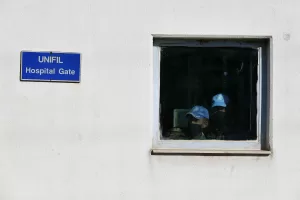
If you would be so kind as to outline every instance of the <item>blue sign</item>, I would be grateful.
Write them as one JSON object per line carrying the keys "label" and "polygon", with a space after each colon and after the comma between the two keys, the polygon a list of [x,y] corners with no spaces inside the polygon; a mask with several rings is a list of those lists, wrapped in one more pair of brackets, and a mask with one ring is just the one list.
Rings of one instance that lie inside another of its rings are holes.
{"label": "blue sign", "polygon": [[65,82],[80,82],[80,65],[81,59],[79,53],[67,53],[37,52],[21,51],[21,68],[20,81],[44,81]]}

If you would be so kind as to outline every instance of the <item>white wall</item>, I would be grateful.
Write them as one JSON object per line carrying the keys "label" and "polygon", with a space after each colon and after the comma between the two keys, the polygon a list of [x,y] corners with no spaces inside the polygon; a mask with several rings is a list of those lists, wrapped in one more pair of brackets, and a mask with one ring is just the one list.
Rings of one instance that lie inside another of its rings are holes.
{"label": "white wall", "polygon": [[[0,200],[97,200],[101,199],[156,200],[222,199],[229,200],[277,199],[300,200],[300,158],[298,154],[300,150],[300,135],[298,130],[300,107],[299,83],[300,79],[299,56],[300,52],[299,1],[293,0],[230,0],[226,1],[206,0],[165,1],[115,0],[106,1],[92,0],[81,1],[77,0],[1,0],[0,5],[0,132]],[[269,157],[209,157],[153,156],[149,155],[152,139],[152,47],[151,34],[260,35],[272,35],[274,39],[273,64],[274,91],[273,96],[273,155]],[[69,51],[82,53],[82,75],[80,84],[19,82],[20,53],[21,50]]]}

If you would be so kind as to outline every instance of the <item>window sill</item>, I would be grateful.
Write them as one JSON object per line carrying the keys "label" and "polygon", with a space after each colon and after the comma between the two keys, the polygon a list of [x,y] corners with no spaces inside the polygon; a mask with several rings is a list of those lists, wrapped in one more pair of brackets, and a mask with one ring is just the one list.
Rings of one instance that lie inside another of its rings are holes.
{"label": "window sill", "polygon": [[152,155],[201,155],[214,156],[212,155],[219,156],[269,156],[271,153],[271,151],[265,150],[211,150],[191,149],[181,149],[163,148],[153,148],[151,152]]}

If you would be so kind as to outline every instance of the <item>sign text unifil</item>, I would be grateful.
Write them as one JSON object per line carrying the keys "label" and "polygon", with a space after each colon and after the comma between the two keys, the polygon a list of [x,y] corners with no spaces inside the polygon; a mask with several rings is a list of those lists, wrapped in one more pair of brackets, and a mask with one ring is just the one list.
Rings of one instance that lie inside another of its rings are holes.
{"label": "sign text unifil", "polygon": [[39,63],[58,63],[62,64],[64,62],[62,61],[61,61],[60,57],[56,56],[38,56],[38,59]]}

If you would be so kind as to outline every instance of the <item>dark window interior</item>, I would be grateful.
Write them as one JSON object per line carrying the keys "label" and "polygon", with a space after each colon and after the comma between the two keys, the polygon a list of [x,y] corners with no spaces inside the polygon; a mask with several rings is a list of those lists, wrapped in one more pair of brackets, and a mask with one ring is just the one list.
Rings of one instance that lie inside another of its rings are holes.
{"label": "dark window interior", "polygon": [[[254,140],[257,136],[256,122],[257,110],[257,83],[258,77],[257,73],[258,53],[256,49],[244,48],[227,48],[205,47],[161,47],[160,78],[160,119],[163,139],[185,139],[185,127],[174,127],[174,109],[190,109],[197,104],[205,107],[211,112],[212,110],[211,105],[213,96],[219,93],[225,94],[229,97],[230,101],[227,108],[226,115],[227,119],[226,124],[228,130],[226,136],[222,139],[229,140]],[[209,127],[202,130],[207,135],[211,134]],[[217,139],[212,137],[209,139]]]}

